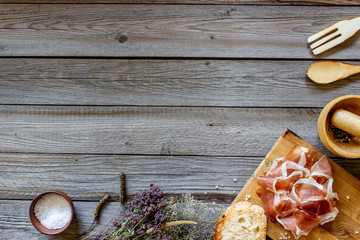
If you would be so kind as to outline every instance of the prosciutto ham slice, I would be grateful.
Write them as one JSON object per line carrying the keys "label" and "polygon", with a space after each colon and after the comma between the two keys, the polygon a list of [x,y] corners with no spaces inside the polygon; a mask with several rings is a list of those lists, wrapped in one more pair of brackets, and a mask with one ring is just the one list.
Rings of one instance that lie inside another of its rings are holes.
{"label": "prosciutto ham slice", "polygon": [[326,156],[324,156],[312,166],[311,171],[311,175],[318,183],[322,184],[326,182],[327,180],[332,179],[332,173],[331,168],[328,157]]}
{"label": "prosciutto ham slice", "polygon": [[316,152],[300,146],[297,146],[285,156],[274,161],[268,173],[264,176],[258,177],[257,182],[261,187],[257,192],[261,199],[264,205],[265,211],[272,221],[277,221],[286,229],[292,232],[292,233],[297,240],[302,236],[307,236],[312,229],[318,225],[334,220],[338,213],[336,205],[337,194],[333,192],[333,181],[331,165],[327,156],[319,156]]}
{"label": "prosciutto ham slice", "polygon": [[291,216],[284,218],[277,218],[278,222],[283,225],[284,228],[292,232],[292,233],[296,239],[304,235],[306,236],[314,227],[320,223],[320,219],[315,215],[307,213],[306,212],[301,210],[296,210]]}
{"label": "prosciutto ham slice", "polygon": [[312,178],[304,178],[300,179],[294,184],[292,189],[290,193],[291,198],[295,200],[298,204],[299,203],[310,201],[317,201],[325,199],[326,194],[324,186],[318,183],[317,182],[317,181]]}
{"label": "prosciutto ham slice", "polygon": [[274,197],[274,207],[276,214],[277,212],[277,217],[285,217],[290,215],[295,211],[297,210],[297,203],[292,199],[285,193],[281,193],[283,194],[275,194]]}
{"label": "prosciutto ham slice", "polygon": [[275,196],[275,195],[273,192],[266,189],[259,189],[258,192],[258,194],[263,202],[265,207],[264,207],[267,214],[270,219],[275,222],[276,221],[277,213],[275,210],[274,200]]}

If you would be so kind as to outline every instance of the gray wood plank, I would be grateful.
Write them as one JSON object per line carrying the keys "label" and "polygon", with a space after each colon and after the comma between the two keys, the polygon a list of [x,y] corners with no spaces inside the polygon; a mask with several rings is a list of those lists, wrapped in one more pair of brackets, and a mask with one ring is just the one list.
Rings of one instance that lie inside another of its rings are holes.
{"label": "gray wood plank", "polygon": [[[41,192],[51,189],[61,190],[69,194],[75,200],[97,200],[106,194],[110,194],[113,200],[118,199],[120,184],[120,172],[125,172],[127,177],[127,189],[130,197],[145,188],[151,183],[159,185],[163,191],[169,194],[177,195],[189,192],[199,198],[220,203],[230,203],[246,183],[264,157],[218,157],[196,156],[131,156],[115,155],[41,154],[14,154],[0,153],[0,199],[31,199]],[[334,160],[356,177],[360,178],[360,162],[356,160],[348,160],[336,158]],[[214,188],[219,185],[219,189]],[[237,181],[233,182],[236,177]]]}
{"label": "gray wood plank", "polygon": [[[30,5],[2,4],[0,8],[0,56],[103,56],[126,57],[185,57],[248,58],[315,58],[310,52],[306,41],[307,37],[343,19],[347,19],[358,16],[360,7],[282,6],[249,6],[201,5],[127,5],[99,4],[96,8],[89,4],[61,5],[52,4],[46,5]],[[320,56],[320,58],[347,59],[359,59],[358,49],[360,47],[359,34],[340,46]]]}
{"label": "gray wood plank", "polygon": [[73,3],[114,3],[149,4],[258,4],[281,5],[287,5],[291,4],[298,5],[304,4],[309,5],[317,5],[321,4],[328,5],[332,4],[339,5],[360,5],[360,0],[298,0],[2,0],[1,3]]}
{"label": "gray wood plank", "polygon": [[[58,240],[72,240],[82,232],[88,228],[92,222],[93,212],[98,202],[82,202],[74,201],[75,213],[75,217],[72,223],[66,231],[61,234],[53,236],[44,235],[39,232],[32,226],[28,216],[28,208],[30,204],[30,201],[10,200],[0,200],[0,235],[2,240],[18,239],[41,240],[47,239]],[[115,202],[110,202],[105,204],[100,216],[99,223],[95,228],[94,232],[99,229],[111,219],[119,206],[119,203]],[[208,208],[218,212],[226,208],[229,204],[217,204],[215,205],[209,204]],[[209,222],[216,222],[217,215],[209,215]]]}
{"label": "gray wood plank", "polygon": [[[348,79],[327,85],[316,84],[307,79],[305,75],[306,70],[313,61],[281,61],[259,60],[128,60],[102,59],[14,59],[0,58],[0,104],[44,104],[67,105],[128,105],[185,106],[281,107],[322,107],[336,97],[360,92],[360,75],[356,75]],[[348,63],[360,64],[358,61]]]}
{"label": "gray wood plank", "polygon": [[206,155],[229,156],[264,156],[287,127],[291,129],[310,143],[324,150],[317,135],[316,124],[320,109],[302,108],[222,108],[180,107],[141,107],[53,106],[22,106],[2,105],[0,109],[0,152],[62,153],[113,154],[151,154],[174,155]]}
{"label": "gray wood plank", "polygon": [[[50,189],[57,189],[68,193],[76,200],[95,200],[107,194],[111,194],[114,199],[118,199],[120,184],[120,173],[125,171],[127,178],[127,189],[129,195],[133,195],[145,188],[151,183],[159,185],[164,192],[171,194],[181,194],[189,192],[202,198],[206,197],[210,201],[231,201],[241,189],[263,158],[245,157],[216,157],[188,156],[184,157],[176,156],[124,156],[102,155],[59,155],[37,154],[9,154],[1,153],[0,158],[0,199],[31,199],[41,192]],[[235,177],[238,182],[233,182]],[[219,189],[214,189],[217,184]]]}

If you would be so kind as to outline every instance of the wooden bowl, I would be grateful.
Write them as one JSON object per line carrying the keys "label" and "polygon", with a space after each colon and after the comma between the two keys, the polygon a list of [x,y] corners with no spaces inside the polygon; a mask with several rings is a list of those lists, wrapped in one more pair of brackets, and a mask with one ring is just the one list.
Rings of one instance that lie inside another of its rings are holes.
{"label": "wooden bowl", "polygon": [[347,95],[338,98],[332,101],[326,105],[320,114],[318,121],[318,134],[320,139],[326,148],[333,153],[341,157],[348,158],[360,158],[360,140],[357,136],[351,142],[347,143],[343,143],[337,142],[329,131],[329,124],[334,111],[341,108],[352,112],[360,116],[360,95]]}
{"label": "wooden bowl", "polygon": [[[32,201],[30,205],[29,212],[30,220],[34,227],[40,232],[49,235],[53,235],[58,234],[66,230],[71,223],[73,219],[74,215],[74,207],[72,201],[68,195],[67,195],[63,192],[55,190],[48,190],[36,196]],[[36,203],[40,198],[49,193],[53,193],[58,194],[65,198],[68,202],[70,204],[71,210],[71,216],[70,220],[64,227],[57,229],[49,229],[43,226],[40,222],[35,215],[34,209]]]}

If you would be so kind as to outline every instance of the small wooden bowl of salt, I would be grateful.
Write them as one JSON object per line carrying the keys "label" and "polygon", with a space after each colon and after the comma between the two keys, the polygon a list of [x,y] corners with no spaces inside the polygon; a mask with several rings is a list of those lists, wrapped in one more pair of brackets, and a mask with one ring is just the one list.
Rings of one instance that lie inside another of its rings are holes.
{"label": "small wooden bowl of salt", "polygon": [[30,205],[29,212],[31,222],[36,229],[42,233],[50,235],[58,234],[66,230],[71,223],[74,215],[74,207],[72,202],[70,198],[63,192],[55,190],[50,190],[42,193],[36,196],[33,200]]}

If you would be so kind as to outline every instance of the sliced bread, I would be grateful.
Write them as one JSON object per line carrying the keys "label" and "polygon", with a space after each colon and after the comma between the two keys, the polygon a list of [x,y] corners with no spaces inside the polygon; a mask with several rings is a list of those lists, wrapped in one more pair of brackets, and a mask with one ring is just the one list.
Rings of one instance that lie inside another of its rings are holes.
{"label": "sliced bread", "polygon": [[264,212],[264,209],[257,205],[253,205],[246,201],[233,204],[224,211],[218,219],[215,225],[214,231],[213,240],[266,240],[266,216]]}

